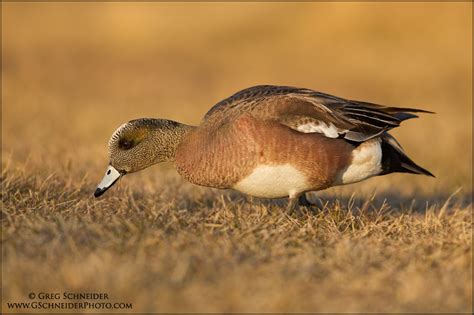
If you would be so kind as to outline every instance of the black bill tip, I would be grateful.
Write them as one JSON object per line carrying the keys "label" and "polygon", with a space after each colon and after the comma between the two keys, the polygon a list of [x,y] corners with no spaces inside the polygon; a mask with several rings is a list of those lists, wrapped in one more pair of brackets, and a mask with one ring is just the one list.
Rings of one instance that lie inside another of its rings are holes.
{"label": "black bill tip", "polygon": [[106,189],[97,188],[94,193],[94,197],[96,197],[96,198],[102,195],[106,190]]}
{"label": "black bill tip", "polygon": [[102,180],[97,187],[97,188],[94,193],[94,197],[98,197],[105,193],[108,189],[116,183],[125,173],[124,171],[120,171],[116,170],[113,166],[109,165],[104,176]]}

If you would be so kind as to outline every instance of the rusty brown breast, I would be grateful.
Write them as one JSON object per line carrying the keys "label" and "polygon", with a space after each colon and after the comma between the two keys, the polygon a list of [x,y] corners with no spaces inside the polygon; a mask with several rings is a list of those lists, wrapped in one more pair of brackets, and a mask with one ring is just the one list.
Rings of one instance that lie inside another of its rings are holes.
{"label": "rusty brown breast", "polygon": [[274,166],[283,165],[288,165],[301,172],[308,183],[307,191],[327,188],[333,184],[341,170],[350,164],[351,154],[354,147],[343,139],[330,139],[319,133],[301,133],[279,123],[270,120],[266,121],[254,118],[251,114],[243,114],[235,120],[229,122],[216,128],[211,124],[204,124],[187,134],[178,147],[175,160],[177,171],[186,179],[193,183],[200,185],[219,188],[232,188],[239,182],[246,178],[258,167],[262,165]]}

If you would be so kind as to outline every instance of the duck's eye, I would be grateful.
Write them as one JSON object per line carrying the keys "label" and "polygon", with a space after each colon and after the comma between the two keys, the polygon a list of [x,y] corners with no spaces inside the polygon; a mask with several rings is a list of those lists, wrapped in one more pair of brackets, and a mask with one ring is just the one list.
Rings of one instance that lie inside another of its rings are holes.
{"label": "duck's eye", "polygon": [[119,142],[119,146],[121,149],[128,150],[132,148],[135,144],[133,141],[124,139],[121,139]]}

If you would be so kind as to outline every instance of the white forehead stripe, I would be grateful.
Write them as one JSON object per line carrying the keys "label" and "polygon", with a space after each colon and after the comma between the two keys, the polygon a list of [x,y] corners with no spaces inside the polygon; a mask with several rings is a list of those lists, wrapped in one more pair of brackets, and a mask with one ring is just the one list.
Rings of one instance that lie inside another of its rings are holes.
{"label": "white forehead stripe", "polygon": [[127,123],[123,123],[120,127],[118,127],[112,135],[109,141],[109,147],[114,141],[118,140],[118,138],[123,129],[128,125],[128,122],[125,122]]}

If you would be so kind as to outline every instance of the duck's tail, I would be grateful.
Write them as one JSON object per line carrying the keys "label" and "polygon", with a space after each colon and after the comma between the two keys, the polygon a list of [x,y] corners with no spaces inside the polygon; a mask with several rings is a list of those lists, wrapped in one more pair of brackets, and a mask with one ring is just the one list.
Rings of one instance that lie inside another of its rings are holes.
{"label": "duck's tail", "polygon": [[383,175],[395,172],[409,173],[416,174],[420,174],[435,177],[432,173],[422,167],[418,165],[414,162],[406,155],[401,146],[394,137],[387,133],[384,133],[381,138],[382,140],[381,146],[382,150],[382,172],[378,175]]}

